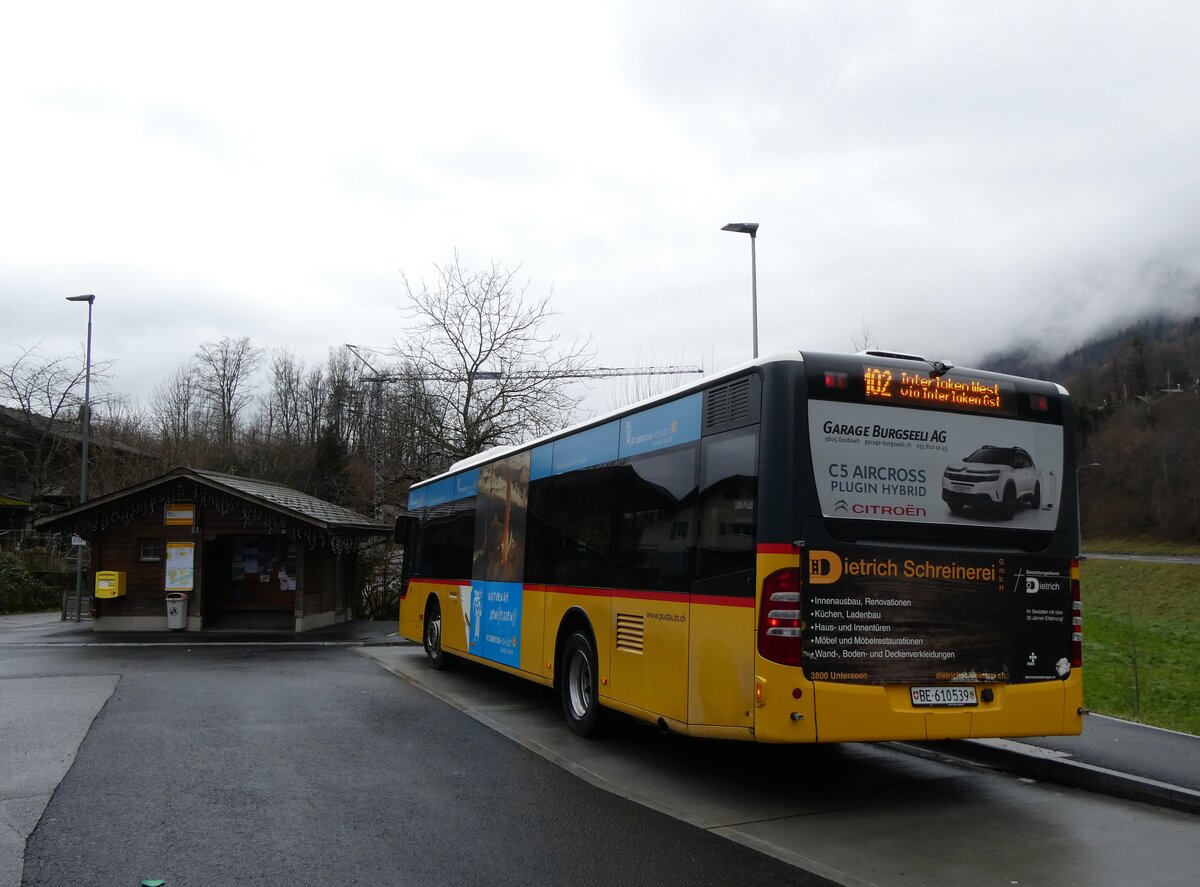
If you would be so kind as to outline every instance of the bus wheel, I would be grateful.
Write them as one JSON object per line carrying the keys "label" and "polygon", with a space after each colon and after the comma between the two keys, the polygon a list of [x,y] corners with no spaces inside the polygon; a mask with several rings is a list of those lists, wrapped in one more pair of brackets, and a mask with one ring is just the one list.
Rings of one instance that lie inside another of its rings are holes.
{"label": "bus wheel", "polygon": [[430,598],[426,605],[425,616],[425,625],[423,635],[423,644],[430,666],[436,670],[446,669],[453,665],[455,660],[453,656],[444,652],[442,648],[442,622],[439,603],[436,598]]}
{"label": "bus wheel", "polygon": [[600,708],[598,696],[598,663],[593,642],[588,634],[582,631],[574,631],[565,641],[561,658],[560,689],[564,714],[568,725],[573,732],[584,737],[596,735],[600,720]]}

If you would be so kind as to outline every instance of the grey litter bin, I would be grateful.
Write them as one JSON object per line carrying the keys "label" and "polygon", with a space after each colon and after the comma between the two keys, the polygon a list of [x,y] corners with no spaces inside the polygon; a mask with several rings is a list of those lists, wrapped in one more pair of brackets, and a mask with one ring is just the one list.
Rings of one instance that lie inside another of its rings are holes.
{"label": "grey litter bin", "polygon": [[187,628],[188,595],[183,593],[171,593],[166,596],[167,614],[167,629],[172,630],[182,630]]}

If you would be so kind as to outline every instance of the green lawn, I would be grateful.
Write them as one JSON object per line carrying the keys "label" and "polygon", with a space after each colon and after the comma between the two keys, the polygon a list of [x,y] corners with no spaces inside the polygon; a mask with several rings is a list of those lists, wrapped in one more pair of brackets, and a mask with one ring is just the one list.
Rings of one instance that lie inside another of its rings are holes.
{"label": "green lawn", "polygon": [[1200,735],[1200,565],[1148,564],[1120,561],[1084,560],[1081,573],[1084,626],[1084,704],[1092,711]]}

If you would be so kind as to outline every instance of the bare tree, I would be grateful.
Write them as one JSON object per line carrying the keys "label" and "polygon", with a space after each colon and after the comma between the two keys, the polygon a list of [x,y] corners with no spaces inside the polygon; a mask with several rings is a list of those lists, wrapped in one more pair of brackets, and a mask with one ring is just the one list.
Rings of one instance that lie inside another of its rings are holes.
{"label": "bare tree", "polygon": [[[39,512],[47,495],[53,492],[61,495],[72,489],[79,475],[80,426],[83,421],[82,399],[85,377],[85,362],[77,358],[51,358],[43,355],[34,347],[22,351],[11,363],[0,367],[0,407],[7,407],[0,414],[0,466],[16,480],[21,493],[29,497],[35,513]],[[108,364],[104,363],[92,367],[92,379],[102,378]]]}
{"label": "bare tree", "polygon": [[303,404],[304,362],[298,359],[290,349],[283,347],[272,351],[269,367],[269,389],[264,407],[265,430],[267,438],[289,444],[299,443],[301,437]]}
{"label": "bare tree", "polygon": [[262,351],[252,346],[248,335],[239,338],[225,337],[218,342],[201,344],[195,356],[198,370],[196,384],[204,399],[214,426],[215,436],[223,459],[232,460],[239,416],[252,397],[250,387],[251,377],[262,361]]}
{"label": "bare tree", "polygon": [[589,367],[593,355],[588,341],[561,347],[558,335],[545,331],[545,323],[556,314],[549,307],[550,296],[529,297],[528,284],[518,285],[515,272],[494,263],[486,270],[464,269],[456,253],[454,261],[438,269],[438,279],[432,288],[422,283],[419,288],[404,278],[412,324],[408,346],[394,345],[396,355],[417,365],[431,411],[424,426],[435,436],[443,455],[452,461],[500,444],[511,443],[557,428],[569,420],[582,397],[571,395],[566,380]]}
{"label": "bare tree", "polygon": [[301,409],[300,420],[304,443],[310,447],[315,446],[323,420],[328,396],[324,373],[320,367],[314,367],[304,376],[301,392]]}
{"label": "bare tree", "polygon": [[852,347],[855,352],[863,352],[876,349],[880,346],[875,339],[871,330],[864,316],[860,322],[860,326],[858,330],[852,334],[851,338],[852,342]]}
{"label": "bare tree", "polygon": [[203,404],[198,385],[196,367],[192,362],[180,364],[162,383],[155,387],[150,402],[150,421],[158,439],[161,456],[165,466],[188,465],[198,466],[204,464],[207,447],[207,440],[204,430]]}
{"label": "bare tree", "polygon": [[132,409],[124,397],[107,399],[100,403],[91,431],[93,446],[90,451],[90,496],[101,496],[149,479],[162,471],[164,466],[147,417]]}

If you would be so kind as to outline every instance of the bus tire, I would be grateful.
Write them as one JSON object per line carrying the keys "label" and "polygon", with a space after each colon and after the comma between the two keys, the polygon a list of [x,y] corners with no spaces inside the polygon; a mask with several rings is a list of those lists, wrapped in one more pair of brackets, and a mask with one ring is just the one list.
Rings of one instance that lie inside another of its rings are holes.
{"label": "bus tire", "polygon": [[437,671],[452,667],[456,660],[452,655],[445,652],[442,647],[442,622],[439,603],[437,598],[431,596],[426,604],[423,637],[423,646],[430,666]]}
{"label": "bus tire", "polygon": [[601,716],[598,689],[599,673],[597,657],[594,644],[589,634],[581,630],[575,630],[567,637],[563,645],[560,663],[560,689],[563,712],[568,725],[575,734],[584,737],[594,737],[599,731]]}

